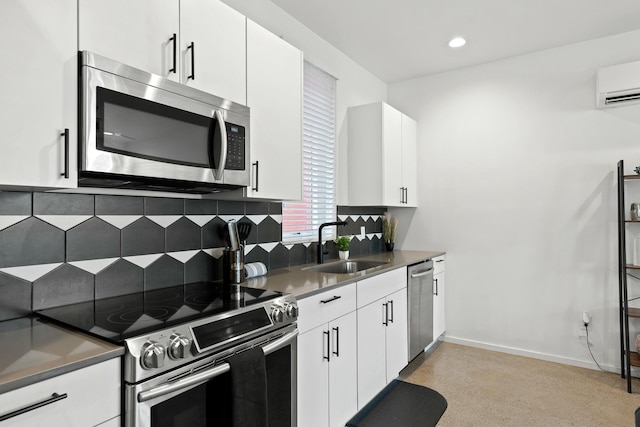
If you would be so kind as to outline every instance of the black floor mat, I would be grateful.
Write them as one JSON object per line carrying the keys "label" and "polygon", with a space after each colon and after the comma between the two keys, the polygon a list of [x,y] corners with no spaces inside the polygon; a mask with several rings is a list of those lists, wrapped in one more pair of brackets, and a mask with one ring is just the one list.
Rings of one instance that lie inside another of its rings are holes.
{"label": "black floor mat", "polygon": [[447,400],[441,395],[432,389],[398,380],[394,380],[377,395],[345,425],[349,427],[434,427],[447,408]]}

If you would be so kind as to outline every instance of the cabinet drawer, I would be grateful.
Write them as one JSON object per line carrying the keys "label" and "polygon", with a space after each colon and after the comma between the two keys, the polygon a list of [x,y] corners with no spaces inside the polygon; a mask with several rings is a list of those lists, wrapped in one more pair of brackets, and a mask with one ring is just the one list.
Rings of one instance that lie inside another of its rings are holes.
{"label": "cabinet drawer", "polygon": [[356,309],[356,283],[344,286],[335,288],[310,297],[299,300],[298,303],[299,310],[298,325],[299,332],[303,333],[316,327],[322,324],[327,323]]}
{"label": "cabinet drawer", "polygon": [[93,426],[120,415],[121,389],[120,358],[110,360],[94,365],[23,387],[0,395],[0,415],[5,415],[45,400],[51,398],[54,393],[66,397],[61,399],[0,422],[0,427],[10,426],[33,427],[51,426],[80,427]]}
{"label": "cabinet drawer", "polygon": [[434,274],[437,274],[442,272],[445,271],[445,256],[443,255],[432,259],[434,260],[433,261],[434,269]]}
{"label": "cabinet drawer", "polygon": [[407,286],[407,269],[406,268],[400,268],[369,278],[357,282],[357,307],[360,308],[386,296]]}

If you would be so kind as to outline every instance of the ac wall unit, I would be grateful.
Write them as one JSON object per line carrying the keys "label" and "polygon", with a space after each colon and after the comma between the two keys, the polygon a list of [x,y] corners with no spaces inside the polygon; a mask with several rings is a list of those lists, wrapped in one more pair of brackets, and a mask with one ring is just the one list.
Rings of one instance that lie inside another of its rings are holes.
{"label": "ac wall unit", "polygon": [[628,63],[601,68],[597,72],[597,86],[596,90],[597,104],[598,109],[629,105],[640,103],[640,61],[637,61]]}

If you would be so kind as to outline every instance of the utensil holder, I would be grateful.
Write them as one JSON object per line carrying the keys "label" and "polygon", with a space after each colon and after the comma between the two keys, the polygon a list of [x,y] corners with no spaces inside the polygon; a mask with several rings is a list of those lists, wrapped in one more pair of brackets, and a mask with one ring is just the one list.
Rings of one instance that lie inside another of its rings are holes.
{"label": "utensil holder", "polygon": [[240,245],[239,249],[234,250],[230,248],[225,248],[223,255],[223,282],[226,284],[238,284],[245,281],[244,247]]}

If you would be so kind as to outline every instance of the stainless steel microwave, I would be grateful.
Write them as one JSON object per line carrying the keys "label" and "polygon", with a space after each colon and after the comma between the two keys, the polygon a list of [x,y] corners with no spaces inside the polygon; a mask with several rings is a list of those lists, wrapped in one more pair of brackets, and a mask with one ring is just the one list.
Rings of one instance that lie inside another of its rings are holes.
{"label": "stainless steel microwave", "polygon": [[249,120],[249,108],[167,79],[125,65],[83,50],[79,55],[80,78],[79,185],[88,187],[140,189],[195,193],[204,193],[235,189],[250,185]]}

